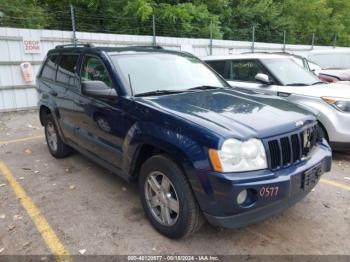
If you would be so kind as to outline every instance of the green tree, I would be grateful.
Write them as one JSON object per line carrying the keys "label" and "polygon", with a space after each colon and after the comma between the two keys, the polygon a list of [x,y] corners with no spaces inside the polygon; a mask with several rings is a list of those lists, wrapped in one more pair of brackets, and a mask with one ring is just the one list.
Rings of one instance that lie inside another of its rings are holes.
{"label": "green tree", "polygon": [[310,0],[306,1],[298,0],[283,0],[283,11],[282,16],[285,23],[287,27],[288,33],[288,42],[291,43],[301,44],[304,43],[311,43],[312,35],[314,32],[317,36],[318,43],[329,43],[329,41],[332,37],[332,31],[329,31],[331,27],[333,27],[332,21],[328,20],[332,11],[331,8],[327,7],[327,0]]}
{"label": "green tree", "polygon": [[222,13],[221,17],[221,22],[223,26],[224,39],[249,40],[251,39],[252,26],[256,26],[256,38],[260,41],[267,41],[272,42],[281,41],[281,32],[283,31],[284,25],[281,16],[281,5],[278,3],[274,3],[273,0],[231,0],[228,5],[228,7]]}
{"label": "green tree", "polygon": [[164,35],[172,36],[173,35],[187,37],[197,37],[208,38],[210,35],[210,30],[212,30],[213,38],[222,38],[220,26],[219,16],[212,14],[208,11],[207,6],[203,4],[197,5],[190,3],[184,3],[173,5],[163,3],[156,6],[155,9],[155,16],[156,14],[158,32]]}
{"label": "green tree", "polygon": [[337,35],[338,43],[338,44],[342,45],[346,45],[345,46],[350,44],[350,18],[349,14],[350,10],[350,1],[346,0],[327,0],[327,5],[331,10],[330,16],[329,18],[332,22],[330,27],[329,28],[330,32],[327,33],[332,35],[332,33]]}
{"label": "green tree", "polygon": [[41,7],[37,1],[23,0],[0,0],[0,26],[12,27],[23,28],[43,28],[46,26],[48,18],[45,13],[45,9]]}
{"label": "green tree", "polygon": [[211,0],[74,0],[0,0],[0,26],[68,30],[72,29],[69,6],[70,2],[74,5],[76,17],[76,27],[78,31],[152,35],[152,16],[155,15],[157,35],[164,36],[197,37],[208,38],[211,30],[214,38],[251,41],[252,26],[256,26],[256,41],[281,43],[283,39],[283,31],[287,30],[287,43],[310,44],[313,32],[316,36],[316,44],[331,45],[335,34],[337,35],[338,43],[342,45],[350,45],[350,0]]}

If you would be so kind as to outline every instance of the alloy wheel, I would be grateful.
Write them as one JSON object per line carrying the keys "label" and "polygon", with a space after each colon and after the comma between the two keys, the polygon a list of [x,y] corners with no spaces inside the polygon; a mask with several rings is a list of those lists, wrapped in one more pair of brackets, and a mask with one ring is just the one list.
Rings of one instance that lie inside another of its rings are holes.
{"label": "alloy wheel", "polygon": [[148,175],[146,182],[144,187],[147,204],[150,210],[153,217],[161,224],[165,226],[171,226],[175,224],[178,219],[179,215],[179,200],[174,186],[167,176],[161,172],[155,171]]}
{"label": "alloy wheel", "polygon": [[46,126],[46,135],[48,144],[52,151],[57,151],[58,147],[57,134],[53,123],[52,122],[48,122]]}

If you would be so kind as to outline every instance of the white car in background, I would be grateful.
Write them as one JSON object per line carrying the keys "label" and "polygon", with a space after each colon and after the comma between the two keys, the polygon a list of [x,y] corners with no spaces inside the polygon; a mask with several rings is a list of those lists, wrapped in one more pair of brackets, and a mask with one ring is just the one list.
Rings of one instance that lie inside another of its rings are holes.
{"label": "white car in background", "polygon": [[324,69],[350,69],[350,50],[348,49],[327,49],[323,50],[314,50],[309,52],[307,56],[307,59],[315,63]]}
{"label": "white car in background", "polygon": [[213,56],[202,58],[205,61],[220,74],[234,87],[239,87],[266,94],[277,95],[297,104],[313,113],[317,116],[321,128],[320,130],[328,140],[334,150],[350,150],[350,86],[337,83],[327,83],[322,81],[309,71],[306,70],[296,63],[290,56],[273,54],[267,54],[252,53],[248,54],[219,56]]}
{"label": "white car in background", "polygon": [[330,82],[341,82],[344,84],[350,84],[350,66],[349,69],[334,67],[336,68],[327,68],[323,69],[322,67],[317,64],[312,62],[304,57],[292,54],[285,53],[285,55],[289,56],[296,62],[305,69],[314,73],[319,78],[323,81]]}

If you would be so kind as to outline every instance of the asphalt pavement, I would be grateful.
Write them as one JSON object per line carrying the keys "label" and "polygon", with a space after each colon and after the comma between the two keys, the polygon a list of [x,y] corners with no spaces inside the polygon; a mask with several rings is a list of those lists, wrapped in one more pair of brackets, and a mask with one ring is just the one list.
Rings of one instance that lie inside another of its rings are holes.
{"label": "asphalt pavement", "polygon": [[138,195],[136,185],[130,184],[77,153],[65,159],[57,160],[49,154],[44,138],[37,111],[12,113],[0,113],[0,255],[48,255],[52,254],[81,255],[184,255],[233,255],[350,255],[350,155],[345,153],[334,153],[333,170],[325,176],[308,196],[290,209],[263,222],[238,230],[218,229],[207,224],[197,233],[191,237],[183,240],[170,240],[157,233],[151,226],[145,217]]}

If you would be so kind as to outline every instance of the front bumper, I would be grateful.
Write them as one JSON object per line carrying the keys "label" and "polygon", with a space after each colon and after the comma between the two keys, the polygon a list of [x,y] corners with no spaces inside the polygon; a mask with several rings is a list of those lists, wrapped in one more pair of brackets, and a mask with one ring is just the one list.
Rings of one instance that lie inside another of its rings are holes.
{"label": "front bumper", "polygon": [[204,214],[208,222],[213,225],[222,227],[227,228],[239,228],[247,226],[261,221],[266,219],[287,209],[295,204],[305,197],[309,192],[304,192],[291,197],[266,206],[242,213],[236,214],[236,215],[220,217],[221,216],[213,216],[209,214],[205,213]]}
{"label": "front bumper", "polygon": [[[208,212],[204,210],[204,214],[209,222],[214,225],[229,228],[240,228],[258,222],[287,209],[299,201],[307,195],[317,183],[321,175],[331,170],[331,151],[328,145],[324,143],[314,149],[310,154],[308,159],[283,169],[274,172],[265,170],[265,173],[252,172],[248,172],[244,174],[210,174],[209,178],[214,197]],[[243,204],[239,205],[236,200],[238,195],[243,190],[248,190],[250,199]]]}
{"label": "front bumper", "polygon": [[350,123],[350,113],[341,112],[331,106],[327,105],[329,107],[324,109],[318,117],[320,121],[325,128],[326,129],[332,150],[337,150],[344,151],[349,150],[350,146],[350,131],[349,127]]}

